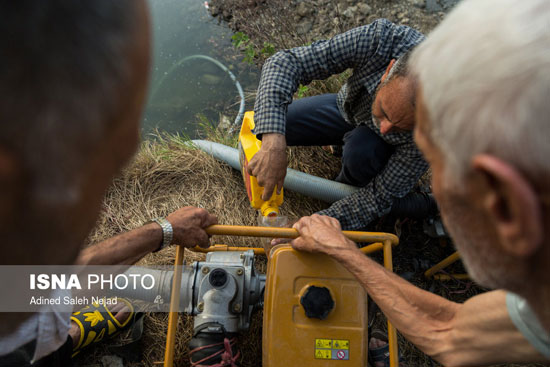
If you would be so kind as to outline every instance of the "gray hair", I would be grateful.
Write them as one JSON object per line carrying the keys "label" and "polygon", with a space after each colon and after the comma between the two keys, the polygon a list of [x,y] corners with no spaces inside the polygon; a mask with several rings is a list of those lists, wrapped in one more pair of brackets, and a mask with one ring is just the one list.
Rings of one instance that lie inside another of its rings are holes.
{"label": "gray hair", "polygon": [[398,58],[390,70],[386,79],[387,83],[388,82],[395,78],[400,77],[412,77],[409,64],[410,56],[416,47],[415,45],[414,47],[408,50],[402,55]]}
{"label": "gray hair", "polygon": [[2,52],[0,59],[0,113],[3,122],[0,131],[0,146],[20,158],[32,186],[31,192],[52,200],[70,200],[70,188],[78,179],[80,168],[114,121],[122,90],[128,79],[129,47],[136,35],[136,8],[134,0],[50,0],[46,1],[18,0],[0,2],[0,48]]}
{"label": "gray hair", "polygon": [[[414,47],[408,50],[402,55],[397,59],[390,69],[386,78],[378,85],[376,89],[375,94],[377,94],[380,89],[388,84],[393,80],[399,77],[404,78],[409,78],[407,79],[413,82],[410,86],[410,101],[412,106],[415,107],[416,103],[416,76],[411,72],[410,67],[410,56],[416,47],[417,46],[412,46]],[[373,116],[373,120],[378,127],[380,126],[379,121]]]}
{"label": "gray hair", "polygon": [[542,179],[541,175],[550,173],[550,122],[550,0],[517,1],[513,0],[464,0],[429,36],[412,55],[411,64],[419,79],[431,124],[427,133],[433,143],[442,152],[446,169],[445,176],[459,185],[470,168],[472,158],[479,153],[489,153],[509,162],[522,171],[534,182]]}

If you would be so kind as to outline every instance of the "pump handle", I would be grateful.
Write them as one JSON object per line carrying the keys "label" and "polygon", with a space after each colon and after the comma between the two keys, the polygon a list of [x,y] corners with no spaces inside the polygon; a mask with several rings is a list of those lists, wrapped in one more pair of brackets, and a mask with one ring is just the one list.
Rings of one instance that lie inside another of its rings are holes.
{"label": "pump handle", "polygon": [[[297,230],[292,228],[268,227],[240,226],[224,225],[211,225],[204,230],[210,235],[218,235],[241,236],[258,237],[281,238],[296,238],[300,236]],[[379,232],[342,231],[346,237],[355,242],[375,242],[390,241],[393,245],[397,245],[399,241],[398,237],[392,234]]]}

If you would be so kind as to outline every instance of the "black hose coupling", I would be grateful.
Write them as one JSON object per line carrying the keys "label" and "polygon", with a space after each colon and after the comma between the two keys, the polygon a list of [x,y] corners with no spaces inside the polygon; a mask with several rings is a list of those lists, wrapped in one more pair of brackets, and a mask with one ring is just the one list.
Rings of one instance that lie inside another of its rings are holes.
{"label": "black hose coupling", "polygon": [[215,323],[206,323],[195,329],[193,337],[189,343],[189,353],[191,366],[217,366],[232,367],[237,366],[237,362],[240,357],[240,352],[237,346],[237,341],[236,334],[226,333],[222,325]]}

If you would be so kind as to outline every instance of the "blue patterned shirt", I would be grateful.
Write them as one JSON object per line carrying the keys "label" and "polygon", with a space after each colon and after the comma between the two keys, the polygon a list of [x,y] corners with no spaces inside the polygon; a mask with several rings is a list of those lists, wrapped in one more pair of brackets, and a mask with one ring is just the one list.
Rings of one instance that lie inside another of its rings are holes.
{"label": "blue patterned shirt", "polygon": [[299,47],[278,52],[267,60],[263,67],[255,107],[255,134],[272,133],[285,134],[287,106],[292,102],[292,97],[300,84],[307,85],[313,80],[322,80],[351,68],[354,72],[337,94],[337,105],[344,119],[353,126],[366,125],[396,149],[381,172],[363,188],[318,213],[336,218],[340,221],[343,229],[352,230],[364,228],[368,223],[389,211],[394,199],[405,196],[413,187],[429,166],[414,143],[412,132],[391,132],[383,136],[372,120],[371,108],[376,88],[390,61],[398,58],[408,50],[424,40],[424,36],[417,31],[406,26],[398,26],[385,19],[380,19],[368,25],[359,27],[338,35],[329,40],[318,41],[309,46]]}

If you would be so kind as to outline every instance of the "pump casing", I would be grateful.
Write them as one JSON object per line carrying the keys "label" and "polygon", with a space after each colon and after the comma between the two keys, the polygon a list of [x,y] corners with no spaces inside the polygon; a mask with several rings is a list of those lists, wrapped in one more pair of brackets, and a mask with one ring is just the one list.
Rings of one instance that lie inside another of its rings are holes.
{"label": "pump casing", "polygon": [[363,288],[348,270],[327,255],[298,252],[287,246],[277,246],[271,252],[268,266],[264,302],[262,365],[266,367],[311,366],[367,366],[368,319],[367,312],[367,295]]}

